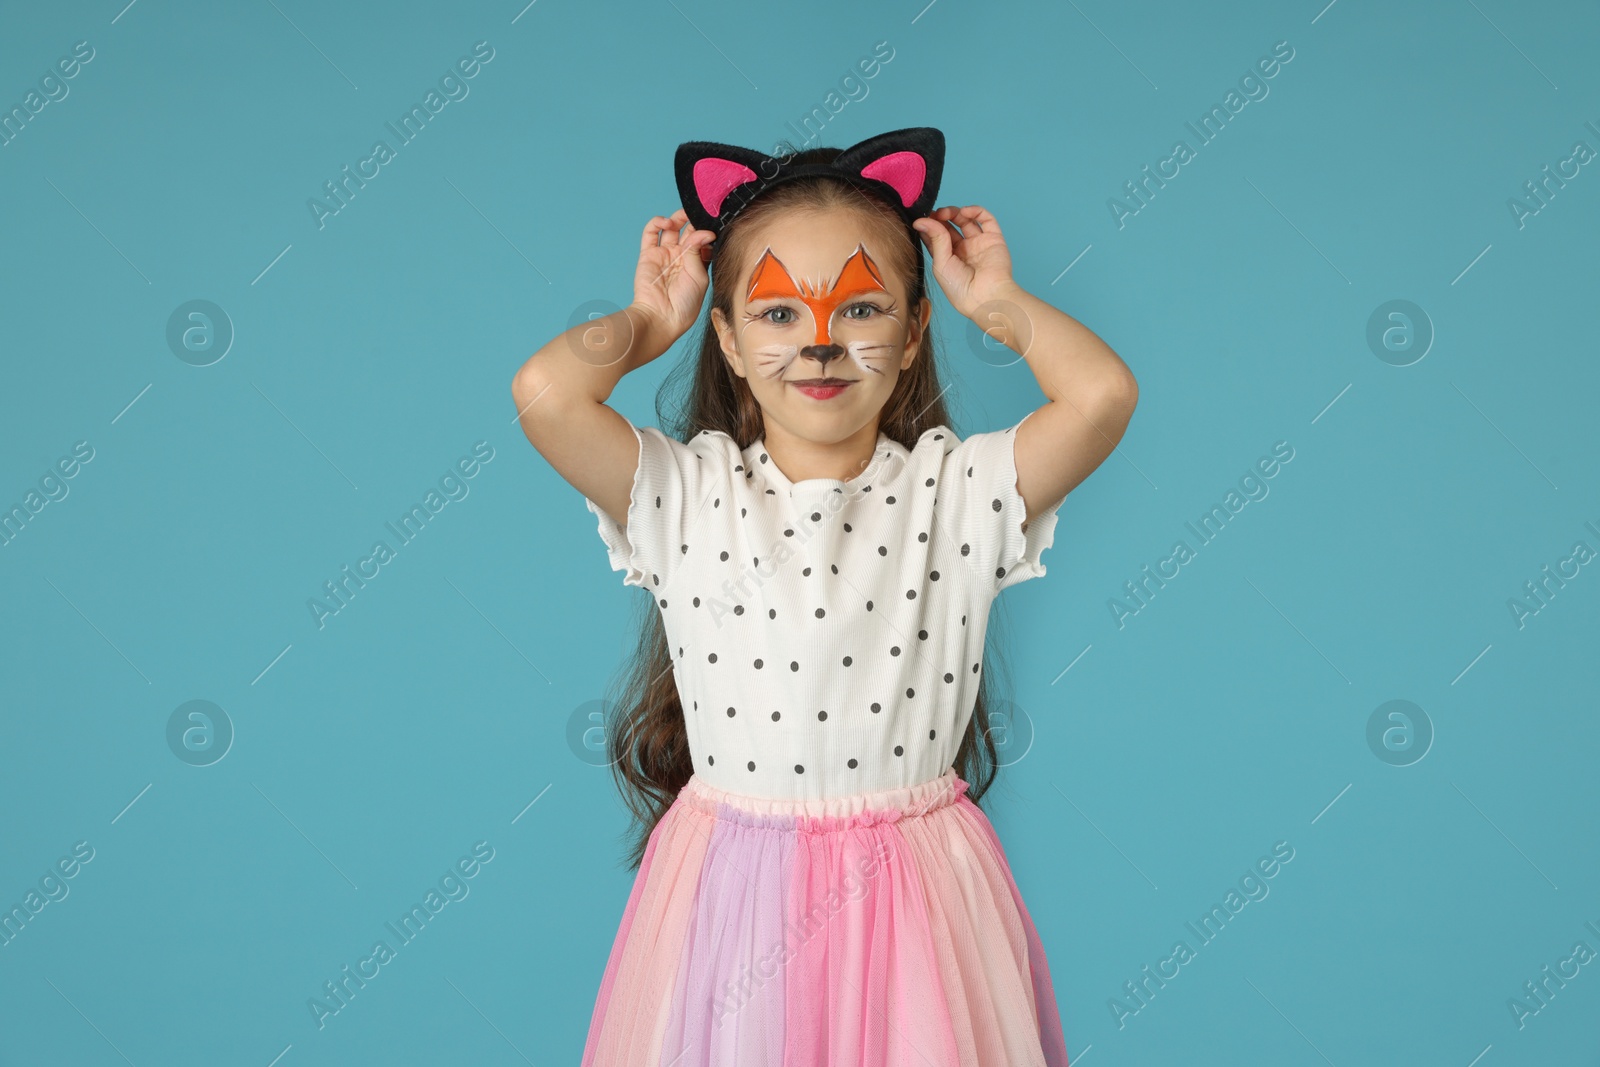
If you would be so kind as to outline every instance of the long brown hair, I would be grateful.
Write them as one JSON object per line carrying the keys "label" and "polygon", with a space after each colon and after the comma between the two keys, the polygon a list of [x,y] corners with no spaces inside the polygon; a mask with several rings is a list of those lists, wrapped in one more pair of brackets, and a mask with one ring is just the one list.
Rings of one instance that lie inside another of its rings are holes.
{"label": "long brown hair", "polygon": [[[634,819],[626,855],[629,869],[638,869],[655,828],[693,772],[682,705],[673,675],[670,650],[653,595],[637,598],[638,653],[613,685],[619,692],[606,733],[619,790]],[[908,309],[915,315],[927,288],[919,238],[888,205],[843,180],[808,176],[783,182],[763,192],[721,230],[711,268],[711,306],[732,320],[735,281],[761,221],[781,212],[856,210],[873,233],[884,237],[887,256],[910,286]],[[657,423],[663,433],[686,442],[703,430],[726,432],[743,450],[764,433],[762,413],[744,380],[729,369],[708,312],[699,327],[698,358],[680,360],[669,373],[657,398]],[[949,424],[938,373],[932,322],[922,333],[922,348],[910,368],[902,372],[880,416],[878,429],[910,450],[927,428]],[[973,715],[952,766],[969,785],[967,796],[976,803],[993,782],[999,763],[989,724],[990,669],[982,668]],[[792,155],[796,163],[831,162],[841,149],[820,146]]]}

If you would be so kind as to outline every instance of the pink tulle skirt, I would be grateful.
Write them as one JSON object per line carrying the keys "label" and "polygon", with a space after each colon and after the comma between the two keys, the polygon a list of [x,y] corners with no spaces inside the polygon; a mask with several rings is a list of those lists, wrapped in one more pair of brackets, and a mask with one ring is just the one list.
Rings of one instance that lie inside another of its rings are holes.
{"label": "pink tulle skirt", "polygon": [[581,1067],[1067,1067],[1067,1054],[1045,954],[989,820],[965,795],[968,784],[951,769],[939,778],[910,787],[823,801],[756,798],[720,791],[693,775],[653,831],[626,906],[594,1007]]}

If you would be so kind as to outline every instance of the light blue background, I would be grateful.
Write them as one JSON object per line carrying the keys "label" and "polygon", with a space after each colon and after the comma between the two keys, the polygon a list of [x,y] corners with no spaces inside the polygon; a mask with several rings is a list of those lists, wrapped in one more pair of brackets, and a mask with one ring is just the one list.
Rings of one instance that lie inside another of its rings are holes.
{"label": "light blue background", "polygon": [[[607,566],[592,516],[513,424],[510,376],[588,300],[627,302],[643,223],[677,207],[670,163],[678,141],[710,138],[768,150],[881,40],[894,56],[821,133],[839,147],[903,125],[939,125],[949,140],[941,203],[984,204],[1002,221],[1021,284],[1094,328],[1136,371],[1142,402],[1119,451],[1066,502],[1045,577],[1003,595],[995,628],[1034,737],[987,805],[1046,945],[1075,1064],[1593,1064],[1600,963],[1590,963],[1519,1030],[1506,1002],[1600,927],[1596,698],[1599,575],[1591,563],[1520,629],[1506,603],[1579,540],[1600,549],[1593,308],[1600,177],[1592,163],[1519,228],[1506,202],[1581,140],[1600,150],[1600,15],[1583,3],[1271,4],[825,4],[757,11],[732,3],[215,4],[117,0],[11,7],[0,35],[0,101],[9,109],[79,39],[96,55],[0,154],[0,503],[9,507],[81,439],[95,456],[1,553],[0,903],[9,909],[80,839],[96,856],[0,955],[0,1064],[576,1063],[632,875],[617,864],[625,818],[609,777],[568,750],[567,723],[628,654],[635,596]],[[305,1005],[478,840],[496,851],[457,900],[320,1031]],[[961,434],[1010,425],[1044,399],[1024,364],[975,351],[941,297],[942,357]],[[305,605],[480,440],[495,458],[322,630]],[[321,230],[305,204],[481,40],[495,58]],[[1118,628],[1107,604],[1281,440],[1295,459],[1137,615]],[[1281,40],[1295,58],[1121,229],[1106,205]],[[1277,842],[1295,858],[1123,1028],[1109,1006]],[[167,749],[168,716],[193,698],[220,704],[238,732],[225,759],[196,769]],[[221,305],[237,333],[225,359],[196,368],[167,348],[168,316],[194,298]],[[1367,319],[1392,298],[1420,304],[1437,333],[1425,359],[1393,367],[1367,347]],[[1368,717],[1391,698],[1419,704],[1437,734],[1421,762],[1392,767],[1367,746]],[[655,390],[681,346],[614,392],[617,410],[653,425]]]}

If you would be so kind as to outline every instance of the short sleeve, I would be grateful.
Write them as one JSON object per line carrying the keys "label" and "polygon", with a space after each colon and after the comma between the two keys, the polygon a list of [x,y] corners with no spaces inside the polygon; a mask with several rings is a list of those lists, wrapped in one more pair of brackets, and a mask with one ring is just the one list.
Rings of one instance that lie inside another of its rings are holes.
{"label": "short sleeve", "polygon": [[1024,530],[1026,503],[1017,488],[1014,435],[1032,412],[1010,428],[968,436],[944,455],[936,504],[936,519],[965,560],[991,583],[994,594],[1047,572],[1041,554],[1053,544],[1058,511],[1066,496],[1036,514]]}
{"label": "short sleeve", "polygon": [[587,507],[598,519],[598,532],[606,548],[612,570],[624,572],[623,585],[654,588],[665,585],[688,550],[690,531],[708,497],[718,488],[718,472],[726,469],[726,450],[733,442],[725,435],[703,432],[687,444],[669,437],[654,427],[636,427],[628,420],[639,445],[639,460],[631,490],[625,526],[619,524],[592,500],[585,498]]}

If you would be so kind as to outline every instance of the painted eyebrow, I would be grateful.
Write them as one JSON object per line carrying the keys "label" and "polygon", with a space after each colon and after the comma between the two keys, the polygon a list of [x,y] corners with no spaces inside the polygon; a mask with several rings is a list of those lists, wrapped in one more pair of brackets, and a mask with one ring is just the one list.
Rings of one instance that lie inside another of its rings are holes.
{"label": "painted eyebrow", "polygon": [[851,298],[851,296],[860,296],[867,293],[882,293],[886,296],[894,296],[883,285],[863,285],[853,290],[846,290],[837,295],[840,300]]}
{"label": "painted eyebrow", "polygon": [[[837,299],[841,301],[853,297],[863,295],[883,294],[892,298],[892,294],[885,287],[876,287],[864,286],[845,291],[841,294],[837,294]],[[799,293],[794,294],[783,294],[752,297],[745,302],[751,304],[772,301],[790,301],[802,303],[807,302]]]}

